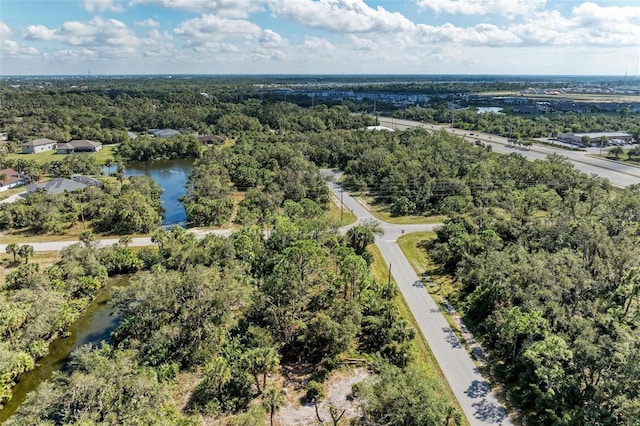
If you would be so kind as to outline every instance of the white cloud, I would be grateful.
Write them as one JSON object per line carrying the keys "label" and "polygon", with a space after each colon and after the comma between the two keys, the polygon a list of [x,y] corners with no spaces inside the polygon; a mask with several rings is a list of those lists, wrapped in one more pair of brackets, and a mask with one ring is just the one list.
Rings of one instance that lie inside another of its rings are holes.
{"label": "white cloud", "polygon": [[437,13],[472,15],[476,15],[497,14],[510,16],[527,15],[532,13],[536,10],[540,9],[546,4],[546,0],[417,0],[418,8],[425,9],[430,9]]}
{"label": "white cloud", "polygon": [[107,57],[111,58],[131,56],[137,54],[136,50],[141,44],[141,39],[121,21],[113,19],[104,19],[100,17],[96,17],[88,21],[72,21],[66,22],[56,29],[50,29],[42,25],[32,25],[27,27],[25,37],[29,40],[48,41],[62,43],[72,47],[72,49],[61,49],[65,57],[72,56],[76,52],[81,55],[85,48],[95,52],[102,57]]}
{"label": "white cloud", "polygon": [[531,16],[524,22],[512,25],[508,29],[523,40],[525,45],[562,46],[637,46],[640,39],[640,7],[599,6],[594,3],[588,2],[575,7],[569,17],[562,16],[557,10],[540,12]]}
{"label": "white cloud", "polygon": [[435,27],[424,25],[420,26],[419,36],[422,43],[451,43],[476,46],[482,45],[489,46],[497,46],[517,44],[521,42],[520,38],[509,31],[505,31],[494,25],[488,24],[480,24],[474,27],[462,28],[450,24]]}
{"label": "white cloud", "polygon": [[323,56],[334,51],[334,47],[332,43],[328,40],[326,38],[307,36],[304,41],[302,48],[306,49],[310,51],[315,55]]}
{"label": "white cloud", "polygon": [[263,32],[261,28],[255,24],[246,20],[228,19],[220,18],[211,14],[205,14],[198,18],[194,18],[181,23],[178,27],[174,29],[174,34],[181,36],[185,38],[187,47],[217,51],[223,49],[228,52],[229,45],[221,43],[221,41],[228,38],[245,40],[257,38],[261,36]]}
{"label": "white cloud", "polygon": [[356,33],[377,32],[388,33],[400,31],[410,31],[415,28],[415,24],[398,12],[390,12],[379,6],[374,10],[362,0],[298,0],[294,1],[286,0],[274,0],[269,7],[274,16],[291,20],[302,25],[319,28],[338,33]]}
{"label": "white cloud", "polygon": [[159,22],[156,21],[150,18],[144,19],[146,20],[136,22],[136,25],[144,27],[154,28],[158,28],[160,26]]}
{"label": "white cloud", "polygon": [[55,56],[58,58],[70,58],[74,59],[79,58],[97,58],[98,56],[97,51],[85,48],[80,49],[61,49],[55,52]]}
{"label": "white cloud", "polygon": [[372,51],[376,49],[377,43],[370,38],[362,37],[351,34],[348,38],[350,44],[354,50],[365,51]]}
{"label": "white cloud", "polygon": [[12,34],[12,32],[9,26],[5,23],[1,21],[0,22],[0,37],[1,39],[5,39],[11,36]]}
{"label": "white cloud", "polygon": [[259,39],[261,46],[268,48],[272,48],[283,47],[288,45],[288,41],[277,33],[269,29],[267,29],[262,32],[260,39]]}
{"label": "white cloud", "polygon": [[13,40],[7,39],[2,39],[0,46],[0,52],[4,56],[16,58],[25,58],[32,57],[40,55],[40,51],[32,46],[23,45]]}
{"label": "white cloud", "polygon": [[124,9],[121,4],[117,4],[119,0],[83,0],[83,3],[86,10],[91,13],[98,12],[110,11],[117,12],[122,12]]}
{"label": "white cloud", "polygon": [[264,6],[267,0],[133,0],[132,4],[152,5],[201,13],[212,13],[224,18],[247,18],[251,13],[264,10]]}
{"label": "white cloud", "polygon": [[56,35],[56,31],[48,28],[43,25],[28,25],[25,36],[26,39],[35,40],[53,40]]}

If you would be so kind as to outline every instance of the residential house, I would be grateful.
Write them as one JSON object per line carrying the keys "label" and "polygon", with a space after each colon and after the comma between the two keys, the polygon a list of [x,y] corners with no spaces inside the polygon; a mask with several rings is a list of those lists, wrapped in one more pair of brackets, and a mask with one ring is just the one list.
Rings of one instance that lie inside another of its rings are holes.
{"label": "residential house", "polygon": [[150,129],[150,133],[155,137],[160,138],[168,138],[174,136],[176,136],[182,134],[178,131],[173,129]]}
{"label": "residential house", "polygon": [[4,191],[21,185],[24,185],[30,182],[29,176],[19,173],[12,169],[9,168],[5,169],[0,169],[0,178],[4,178],[0,180],[0,191]]}
{"label": "residential house", "polygon": [[71,178],[73,181],[81,183],[87,186],[90,186],[98,188],[102,188],[103,186],[103,182],[94,178],[87,176],[77,175],[73,175]]}
{"label": "residential house", "polygon": [[86,140],[73,140],[67,143],[57,144],[57,153],[60,154],[82,153],[87,152],[96,152],[102,149],[102,143]]}
{"label": "residential house", "polygon": [[88,186],[83,183],[77,182],[73,180],[64,178],[55,178],[55,179],[45,182],[34,184],[27,186],[27,192],[31,193],[35,191],[43,191],[50,195],[61,194],[65,192],[70,192],[86,188]]}
{"label": "residential house", "polygon": [[40,139],[36,139],[22,144],[22,152],[26,154],[30,154],[44,152],[54,150],[56,147],[56,141],[46,138],[42,138]]}
{"label": "residential house", "polygon": [[211,135],[204,135],[198,136],[198,139],[203,143],[207,144],[220,143],[224,143],[226,139],[223,137],[218,135],[214,135],[210,134]]}

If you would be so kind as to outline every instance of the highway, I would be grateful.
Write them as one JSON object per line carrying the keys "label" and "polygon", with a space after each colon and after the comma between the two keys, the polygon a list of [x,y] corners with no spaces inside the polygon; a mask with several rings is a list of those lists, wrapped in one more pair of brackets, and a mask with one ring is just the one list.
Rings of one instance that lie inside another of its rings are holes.
{"label": "highway", "polygon": [[[483,378],[475,364],[442,314],[441,310],[421,283],[418,276],[397,244],[397,238],[406,233],[432,230],[441,224],[419,225],[399,225],[381,222],[384,235],[376,238],[376,242],[386,263],[391,265],[391,272],[398,286],[414,316],[418,325],[459,403],[471,425],[512,425],[505,410],[492,392],[489,382]],[[346,192],[342,192],[342,197],[345,207],[353,211],[360,223],[369,220],[379,221],[363,206]],[[342,188],[334,183],[340,176],[339,172],[323,170],[323,175],[328,178],[327,183],[331,191],[340,199]]]}
{"label": "highway", "polygon": [[601,148],[593,147],[583,151],[574,151],[559,149],[542,145],[535,145],[527,149],[508,146],[507,138],[485,133],[452,128],[448,126],[429,124],[415,121],[398,119],[389,117],[379,117],[380,125],[399,130],[405,130],[411,128],[423,128],[434,131],[443,130],[462,137],[471,142],[479,140],[486,144],[491,145],[494,152],[505,154],[516,152],[531,160],[545,160],[549,154],[555,153],[567,157],[576,169],[589,175],[594,174],[607,179],[615,186],[624,187],[634,184],[640,184],[640,168],[602,159],[589,157],[588,154],[597,154]]}

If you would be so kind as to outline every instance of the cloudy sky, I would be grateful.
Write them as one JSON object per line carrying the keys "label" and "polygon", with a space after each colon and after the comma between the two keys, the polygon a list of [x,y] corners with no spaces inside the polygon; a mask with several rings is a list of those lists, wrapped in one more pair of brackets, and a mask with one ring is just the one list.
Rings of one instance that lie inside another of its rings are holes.
{"label": "cloudy sky", "polygon": [[603,0],[585,1],[563,0],[0,0],[0,75],[57,74],[208,74],[321,74],[467,74],[640,75],[640,0]]}

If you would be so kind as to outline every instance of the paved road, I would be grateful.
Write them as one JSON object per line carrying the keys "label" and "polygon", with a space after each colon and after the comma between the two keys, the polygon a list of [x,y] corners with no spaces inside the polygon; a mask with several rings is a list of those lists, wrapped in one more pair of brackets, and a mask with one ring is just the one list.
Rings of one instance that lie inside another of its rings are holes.
{"label": "paved road", "polygon": [[[478,369],[442,314],[440,308],[421,284],[419,278],[397,244],[397,238],[404,233],[433,230],[441,224],[421,225],[399,225],[381,222],[384,232],[383,236],[375,239],[386,262],[391,265],[391,271],[425,338],[471,425],[512,425],[505,410],[491,391],[490,385],[481,375]],[[345,207],[352,210],[360,222],[368,220],[378,220],[365,208],[345,191],[342,196]],[[330,181],[339,178],[338,172],[323,171],[324,177],[333,177],[327,184],[339,200],[342,188]]]}
{"label": "paved road", "polygon": [[[23,244],[28,244],[34,247],[34,251],[39,252],[56,251],[60,251],[67,247],[80,242],[76,240],[74,241],[66,240],[68,241],[46,242],[38,242],[20,243]],[[229,236],[233,230],[204,230],[193,229],[187,231],[193,233],[198,240],[210,234],[214,234],[222,236]],[[153,244],[150,237],[137,237],[132,239],[130,246],[139,247],[154,245]],[[97,247],[106,247],[118,243],[118,238],[106,238],[96,240],[95,243]],[[0,253],[5,253],[7,244],[0,244]]]}
{"label": "paved road", "polygon": [[12,203],[17,201],[23,198],[27,193],[26,189],[25,191],[15,194],[4,199],[0,200],[0,204],[8,203]]}
{"label": "paved road", "polygon": [[589,157],[588,154],[597,154],[601,148],[593,147],[583,151],[575,151],[561,150],[541,145],[534,145],[529,149],[521,149],[508,146],[507,138],[484,133],[472,132],[460,129],[453,129],[448,126],[421,123],[416,121],[398,119],[387,117],[379,117],[380,125],[400,130],[418,127],[436,131],[442,129],[462,137],[471,142],[479,140],[486,144],[491,145],[494,152],[506,154],[517,152],[531,160],[539,159],[544,160],[549,154],[554,153],[567,157],[577,170],[590,174],[594,174],[606,178],[615,186],[623,187],[640,183],[640,168],[602,159]]}

